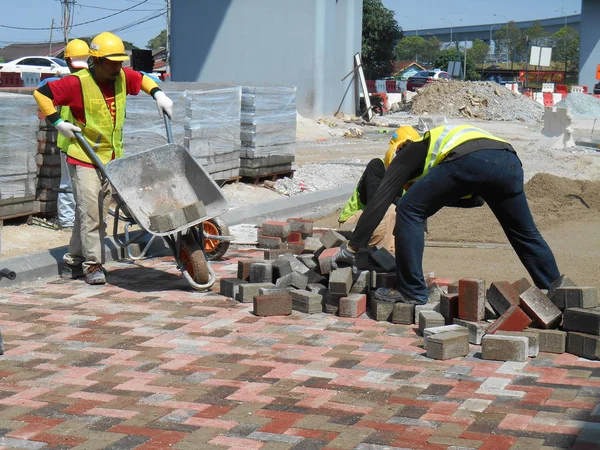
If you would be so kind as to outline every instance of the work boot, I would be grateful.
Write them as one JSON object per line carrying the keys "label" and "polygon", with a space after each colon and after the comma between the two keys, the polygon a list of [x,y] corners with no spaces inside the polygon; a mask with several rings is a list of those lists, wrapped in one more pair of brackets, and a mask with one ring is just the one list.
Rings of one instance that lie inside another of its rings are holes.
{"label": "work boot", "polygon": [[378,301],[390,303],[403,303],[417,305],[422,305],[426,303],[417,300],[405,298],[399,291],[393,288],[378,288],[374,294],[374,300]]}
{"label": "work boot", "polygon": [[63,263],[60,268],[59,277],[65,279],[73,279],[73,280],[85,277],[82,264],[75,265],[71,265],[67,263]]}
{"label": "work boot", "polygon": [[106,279],[105,274],[103,268],[101,264],[95,264],[89,266],[86,273],[85,278],[85,283],[92,285],[97,285],[106,284]]}

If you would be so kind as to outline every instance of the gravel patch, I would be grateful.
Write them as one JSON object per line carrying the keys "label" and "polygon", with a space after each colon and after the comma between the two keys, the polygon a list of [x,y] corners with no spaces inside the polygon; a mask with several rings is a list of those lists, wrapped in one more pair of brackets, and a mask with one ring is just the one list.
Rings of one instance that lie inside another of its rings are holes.
{"label": "gravel patch", "polygon": [[570,93],[558,103],[555,105],[556,107],[567,108],[572,116],[577,117],[600,117],[600,99],[588,94],[578,93]]}

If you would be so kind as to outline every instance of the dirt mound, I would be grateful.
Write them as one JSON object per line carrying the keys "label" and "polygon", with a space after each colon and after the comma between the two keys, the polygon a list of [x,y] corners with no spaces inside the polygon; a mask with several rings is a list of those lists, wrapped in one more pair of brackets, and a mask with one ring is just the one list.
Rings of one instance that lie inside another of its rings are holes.
{"label": "dirt mound", "polygon": [[541,121],[545,107],[527,97],[516,93],[496,83],[488,82],[439,81],[431,83],[420,89],[412,101],[409,112],[416,115],[429,114],[443,114],[449,117],[460,117],[475,118],[487,120],[520,120],[528,122]]}
{"label": "dirt mound", "polygon": [[525,186],[525,190],[528,200],[532,204],[531,209],[539,216],[543,217],[557,215],[569,217],[573,217],[573,214],[584,212],[600,212],[600,181],[596,181],[574,180],[543,173],[535,175]]}

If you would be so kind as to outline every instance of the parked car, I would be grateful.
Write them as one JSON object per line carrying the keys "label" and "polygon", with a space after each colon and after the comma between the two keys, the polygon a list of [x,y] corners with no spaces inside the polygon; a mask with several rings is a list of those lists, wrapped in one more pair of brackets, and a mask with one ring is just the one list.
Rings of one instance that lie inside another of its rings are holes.
{"label": "parked car", "polygon": [[70,71],[65,61],[61,59],[53,57],[35,56],[28,56],[24,57],[18,58],[9,62],[0,64],[0,72],[12,72],[21,73],[25,72],[42,73],[51,73],[55,75],[62,75],[69,74]]}
{"label": "parked car", "polygon": [[407,90],[414,91],[435,80],[449,80],[453,78],[445,71],[421,71],[408,78],[407,83]]}
{"label": "parked car", "polygon": [[596,95],[600,95],[600,82],[596,84],[595,84],[593,88],[593,94]]}

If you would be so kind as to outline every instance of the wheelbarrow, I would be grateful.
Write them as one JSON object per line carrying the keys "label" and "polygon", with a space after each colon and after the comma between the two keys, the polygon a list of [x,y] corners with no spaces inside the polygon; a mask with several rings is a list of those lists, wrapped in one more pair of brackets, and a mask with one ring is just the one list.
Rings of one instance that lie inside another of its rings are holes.
{"label": "wheelbarrow", "polygon": [[[165,113],[164,118],[168,144],[114,160],[104,165],[81,133],[75,133],[76,138],[88,156],[111,185],[116,194],[117,205],[110,213],[114,218],[113,237],[120,247],[126,249],[128,257],[138,259],[144,257],[155,238],[162,237],[173,253],[177,266],[191,287],[197,290],[207,290],[214,284],[216,277],[207,259],[207,254],[213,258],[221,256],[227,249],[230,238],[226,224],[217,217],[229,209],[229,203],[218,186],[204,169],[183,146],[173,143],[170,120]],[[129,246],[146,234],[152,235],[139,256],[133,256]],[[118,221],[124,221],[124,240],[118,236]],[[131,225],[138,225],[143,232],[131,235],[129,229]]]}

